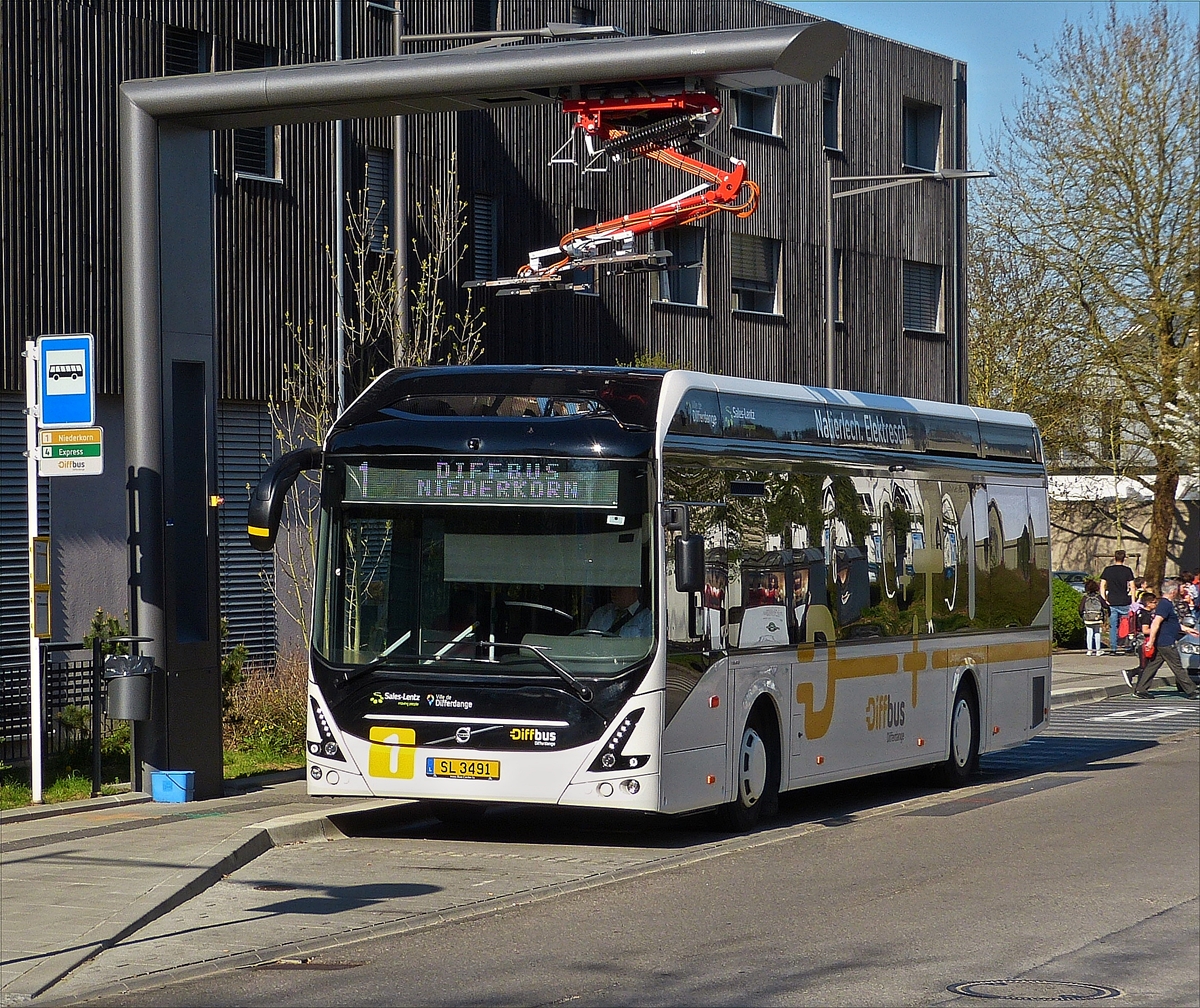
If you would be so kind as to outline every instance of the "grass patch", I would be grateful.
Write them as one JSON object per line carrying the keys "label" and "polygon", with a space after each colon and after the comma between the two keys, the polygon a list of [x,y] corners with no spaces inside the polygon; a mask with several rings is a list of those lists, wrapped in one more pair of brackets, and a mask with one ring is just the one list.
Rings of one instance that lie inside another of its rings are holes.
{"label": "grass patch", "polygon": [[[89,768],[86,773],[69,766],[56,765],[57,761],[48,762],[43,772],[43,803],[48,804],[91,798],[92,786],[89,755],[88,760]],[[0,778],[0,811],[28,806],[33,801],[29,767],[17,768],[6,768]],[[128,791],[128,756],[105,757],[102,765],[102,782],[101,795],[111,795]]]}
{"label": "grass patch", "polygon": [[249,671],[228,689],[224,725],[224,777],[228,780],[262,773],[302,767],[305,762],[304,748],[307,719],[307,662],[303,655],[279,657],[274,670]]}
{"label": "grass patch", "polygon": [[231,780],[266,773],[301,768],[305,763],[305,755],[301,749],[291,753],[281,753],[269,750],[224,750],[224,780]]}

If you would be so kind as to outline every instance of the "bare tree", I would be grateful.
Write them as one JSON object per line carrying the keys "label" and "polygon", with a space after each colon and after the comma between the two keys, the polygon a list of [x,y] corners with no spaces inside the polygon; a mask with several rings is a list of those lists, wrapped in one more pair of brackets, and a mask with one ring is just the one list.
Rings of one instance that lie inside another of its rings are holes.
{"label": "bare tree", "polygon": [[[482,351],[483,308],[473,304],[469,291],[463,296],[461,309],[452,314],[449,286],[456,283],[465,254],[466,206],[459,198],[453,157],[443,186],[432,188],[428,203],[418,203],[414,209],[418,232],[411,243],[417,264],[416,283],[409,291],[401,289],[393,264],[385,201],[371,201],[365,189],[347,203],[345,270],[349,285],[347,304],[338,311],[345,338],[344,360],[339,361],[329,329],[311,318],[299,323],[289,317],[285,323],[295,355],[284,376],[280,397],[269,399],[268,409],[280,454],[324,441],[337,416],[338,369],[342,367],[356,393],[386,367],[471,363]],[[315,576],[319,475],[302,473],[287,500],[275,553],[279,576],[267,585],[284,611],[299,625],[306,647],[311,644],[309,614]],[[408,297],[413,331],[405,332],[403,304]],[[329,250],[332,280],[338,269]]]}
{"label": "bare tree", "polygon": [[[999,174],[997,185],[973,207],[976,243],[995,250],[1005,273],[1034,284],[1047,309],[1008,314],[1009,328],[973,333],[974,346],[989,356],[1004,342],[1010,359],[1050,390],[1048,398],[1033,388],[1028,406],[1053,439],[1060,436],[1096,470],[1112,472],[1114,461],[1155,495],[1146,573],[1152,581],[1163,577],[1181,462],[1166,409],[1185,391],[1200,384],[1200,337],[1197,308],[1200,280],[1200,68],[1197,33],[1164,5],[1125,17],[1113,4],[1104,16],[1065,26],[1052,48],[1026,56],[1033,70],[1021,103],[990,146],[989,155]],[[983,315],[1006,300],[1006,285],[976,270],[973,298]],[[1056,412],[1064,403],[1080,425],[1092,425],[1088,437],[1070,436]]]}
{"label": "bare tree", "polygon": [[[377,366],[410,367],[437,364],[468,364],[481,354],[484,308],[473,301],[471,289],[459,294],[460,309],[452,313],[449,288],[456,283],[466,252],[467,205],[459,199],[455,158],[452,154],[444,185],[432,187],[428,201],[417,202],[412,212],[417,226],[411,247],[416,260],[416,282],[408,292],[401,289],[393,261],[387,199],[371,200],[366,187],[349,204],[346,262],[350,303],[341,320],[346,339],[348,369],[358,389],[365,386]],[[404,300],[408,298],[411,329],[405,327]]]}
{"label": "bare tree", "polygon": [[[336,356],[326,327],[318,327],[311,318],[301,325],[289,317],[285,322],[295,356],[287,366],[280,396],[268,398],[268,410],[278,451],[282,455],[307,445],[322,444],[335,419],[337,400]],[[311,645],[309,611],[314,583],[317,534],[316,514],[319,504],[319,475],[303,471],[287,497],[275,550],[275,576],[267,579],[266,587],[271,591],[280,607],[299,626],[306,649]]]}

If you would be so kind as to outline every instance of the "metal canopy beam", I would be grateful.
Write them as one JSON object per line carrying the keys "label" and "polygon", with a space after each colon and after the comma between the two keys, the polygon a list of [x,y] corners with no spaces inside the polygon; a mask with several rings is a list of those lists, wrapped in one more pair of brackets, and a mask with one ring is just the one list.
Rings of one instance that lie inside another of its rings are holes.
{"label": "metal canopy beam", "polygon": [[834,22],[813,23],[679,35],[561,42],[494,49],[454,49],[442,52],[216,73],[127,82],[120,88],[124,98],[157,120],[171,119],[196,128],[215,129],[482,108],[550,100],[557,89],[681,78],[700,78],[731,87],[782,86],[818,82],[845,50],[846,30]]}
{"label": "metal canopy beam", "polygon": [[197,799],[222,794],[220,647],[216,518],[206,498],[216,494],[215,424],[216,400],[211,129],[482,108],[548,101],[598,87],[610,92],[667,81],[706,81],[739,88],[817,82],[840,59],[846,44],[846,30],[831,21],[683,35],[572,41],[491,49],[467,48],[434,53],[133,81],[122,84],[118,98],[126,461],[129,487],[130,617],[134,634],[154,639],[144,650],[157,660],[152,720],[136,724],[135,745],[142,764],[134,787],[147,788],[144,773],[152,769],[194,769]]}

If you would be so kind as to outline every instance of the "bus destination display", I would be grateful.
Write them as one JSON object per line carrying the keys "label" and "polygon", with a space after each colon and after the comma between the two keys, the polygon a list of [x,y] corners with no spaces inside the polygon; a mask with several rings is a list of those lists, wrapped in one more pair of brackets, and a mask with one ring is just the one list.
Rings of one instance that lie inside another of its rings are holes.
{"label": "bus destination display", "polygon": [[347,466],[344,500],[348,503],[357,502],[409,504],[540,506],[614,508],[618,505],[619,469],[589,460],[556,460],[471,457],[431,460],[413,468],[395,465],[365,462]]}

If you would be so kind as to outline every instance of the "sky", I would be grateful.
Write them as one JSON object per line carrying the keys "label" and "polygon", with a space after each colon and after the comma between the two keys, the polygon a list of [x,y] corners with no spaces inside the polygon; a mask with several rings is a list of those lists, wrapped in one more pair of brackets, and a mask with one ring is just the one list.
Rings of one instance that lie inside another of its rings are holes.
{"label": "sky", "polygon": [[[1052,46],[1065,21],[1084,22],[1093,12],[1103,20],[1109,4],[1080,0],[908,0],[844,0],[840,2],[809,2],[805,0],[784,0],[789,7],[967,62],[968,76],[968,154],[971,168],[984,167],[984,139],[1001,126],[1001,116],[1012,111],[1021,98],[1023,77],[1033,72],[1029,64],[1020,58],[1019,53],[1032,53],[1034,45],[1044,49]],[[1193,27],[1200,22],[1200,4],[1168,2],[1164,5],[1183,15]],[[1122,0],[1116,4],[1119,14],[1146,10],[1149,4]]]}

